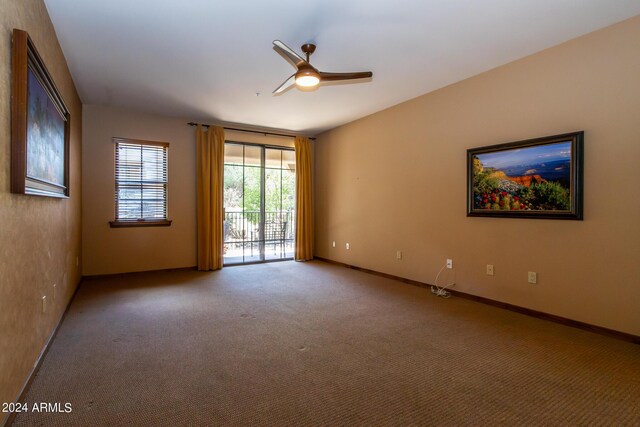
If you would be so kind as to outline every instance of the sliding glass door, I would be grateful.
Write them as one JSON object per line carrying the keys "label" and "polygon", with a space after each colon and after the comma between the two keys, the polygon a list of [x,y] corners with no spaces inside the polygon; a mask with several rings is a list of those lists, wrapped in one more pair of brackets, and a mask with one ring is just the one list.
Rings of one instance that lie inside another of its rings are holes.
{"label": "sliding glass door", "polygon": [[224,179],[224,265],[289,259],[293,258],[295,223],[295,152],[290,148],[265,146],[230,142],[225,144]]}

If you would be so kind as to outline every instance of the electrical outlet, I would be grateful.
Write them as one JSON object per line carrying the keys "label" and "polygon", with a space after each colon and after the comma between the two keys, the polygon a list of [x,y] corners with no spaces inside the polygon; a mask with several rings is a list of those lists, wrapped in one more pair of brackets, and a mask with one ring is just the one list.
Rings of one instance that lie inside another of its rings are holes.
{"label": "electrical outlet", "polygon": [[402,251],[398,250],[397,249],[396,255],[396,259],[401,260],[402,258]]}
{"label": "electrical outlet", "polygon": [[55,302],[56,296],[56,289],[57,285],[55,284],[53,284],[53,287],[52,298]]}
{"label": "electrical outlet", "polygon": [[350,244],[348,243],[347,242],[345,246],[348,251],[350,248]]}
{"label": "electrical outlet", "polygon": [[336,246],[336,241],[332,241],[332,247],[335,248]]}
{"label": "electrical outlet", "polygon": [[46,296],[43,296],[42,299],[42,313],[45,313],[46,311]]}
{"label": "electrical outlet", "polygon": [[452,269],[453,267],[453,263],[452,259],[447,259],[446,262],[446,268],[448,269]]}
{"label": "electrical outlet", "polygon": [[535,284],[537,283],[537,274],[538,273],[529,271],[528,274],[528,283]]}
{"label": "electrical outlet", "polygon": [[494,275],[494,265],[488,264],[486,266],[486,274],[492,276]]}

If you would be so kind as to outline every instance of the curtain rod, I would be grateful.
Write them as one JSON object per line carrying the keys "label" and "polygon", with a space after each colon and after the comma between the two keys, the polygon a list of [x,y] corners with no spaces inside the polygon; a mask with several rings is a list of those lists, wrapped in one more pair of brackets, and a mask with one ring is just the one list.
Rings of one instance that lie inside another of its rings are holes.
{"label": "curtain rod", "polygon": [[[284,137],[295,138],[295,136],[285,134],[269,132],[253,130],[244,129],[229,127],[222,127],[226,130],[230,130],[244,132],[266,135],[279,136]],[[200,124],[204,127],[209,127],[213,125],[195,123],[197,122],[188,122],[187,124],[190,126],[196,126]],[[309,137],[310,140],[314,140],[317,138]]]}

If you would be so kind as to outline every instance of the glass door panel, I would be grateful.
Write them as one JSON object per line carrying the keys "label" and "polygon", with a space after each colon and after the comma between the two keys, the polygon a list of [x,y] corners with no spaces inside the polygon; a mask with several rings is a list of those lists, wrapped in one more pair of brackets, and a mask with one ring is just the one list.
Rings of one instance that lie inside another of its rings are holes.
{"label": "glass door panel", "polygon": [[271,169],[269,168],[265,170],[265,233],[265,257],[268,259],[276,259],[283,258],[284,228],[286,225],[286,219],[282,213],[281,205],[281,169]]}
{"label": "glass door panel", "polygon": [[224,204],[225,208],[223,228],[224,248],[223,258],[225,263],[239,263],[243,262],[243,250],[245,238],[245,229],[243,220],[244,190],[244,168],[242,165],[242,150],[240,153],[240,165],[229,164],[225,164],[224,169]]}
{"label": "glass door panel", "polygon": [[244,187],[243,226],[246,237],[244,247],[244,258],[243,262],[255,262],[263,260],[261,245],[260,227],[262,222],[262,213],[261,209],[262,199],[262,169],[258,166],[249,166],[245,165],[245,183]]}
{"label": "glass door panel", "polygon": [[224,195],[225,212],[224,219],[224,264],[232,264],[267,261],[292,258],[295,228],[295,153],[290,149],[273,148],[229,142],[225,144]]}
{"label": "glass door panel", "polygon": [[296,199],[296,187],[295,164],[295,156],[293,162],[294,169],[292,170],[287,168],[282,170],[282,182],[281,186],[282,190],[282,211],[286,213],[286,221],[284,245],[284,258],[294,258],[295,238],[295,223],[296,217],[295,213]]}

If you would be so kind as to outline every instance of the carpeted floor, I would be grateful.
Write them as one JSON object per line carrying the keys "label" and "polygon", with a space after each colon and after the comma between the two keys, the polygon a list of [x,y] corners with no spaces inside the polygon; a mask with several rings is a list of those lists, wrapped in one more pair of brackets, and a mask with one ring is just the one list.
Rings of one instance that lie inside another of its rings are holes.
{"label": "carpeted floor", "polygon": [[206,426],[501,425],[640,425],[640,346],[461,299],[439,299],[424,289],[321,262],[300,263],[288,262],[226,268],[219,272],[175,271],[84,281],[26,397],[27,402],[70,402],[72,413],[24,413],[17,416],[14,426]]}

